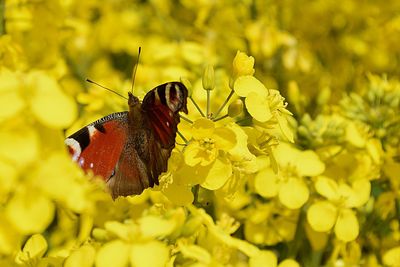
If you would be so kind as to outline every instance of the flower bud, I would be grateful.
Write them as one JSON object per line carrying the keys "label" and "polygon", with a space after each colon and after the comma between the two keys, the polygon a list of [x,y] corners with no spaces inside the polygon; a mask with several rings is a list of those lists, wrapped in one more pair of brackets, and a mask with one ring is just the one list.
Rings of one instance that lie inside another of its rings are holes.
{"label": "flower bud", "polygon": [[202,78],[202,80],[203,88],[208,91],[209,90],[213,90],[215,85],[215,78],[214,69],[212,65],[207,65],[206,70],[205,68],[204,74]]}
{"label": "flower bud", "polygon": [[243,102],[239,99],[237,99],[230,104],[228,108],[228,115],[231,117],[235,117],[239,115],[243,112]]}
{"label": "flower bud", "polygon": [[253,75],[255,71],[254,68],[254,61],[255,63],[254,57],[250,56],[247,56],[245,53],[238,51],[233,61],[233,77],[236,78],[240,76],[251,75]]}

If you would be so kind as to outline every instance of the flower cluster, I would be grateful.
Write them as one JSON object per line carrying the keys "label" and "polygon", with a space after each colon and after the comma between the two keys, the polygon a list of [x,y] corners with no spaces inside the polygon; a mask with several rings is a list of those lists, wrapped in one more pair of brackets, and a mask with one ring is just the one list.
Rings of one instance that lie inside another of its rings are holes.
{"label": "flower cluster", "polygon": [[[400,24],[397,1],[359,3],[354,0],[347,0],[338,5],[336,1],[186,1],[119,1],[0,0],[0,266],[270,266],[274,267],[323,266],[400,266],[400,88],[399,37]],[[174,149],[168,163],[168,170],[159,176],[159,186],[147,189],[140,195],[112,199],[101,180],[84,173],[71,159],[64,145],[64,138],[90,122],[110,113],[127,109],[126,101],[86,81],[86,77],[123,95],[131,88],[132,68],[140,45],[143,51],[138,66],[133,91],[141,100],[151,88],[168,81],[181,80],[189,90],[188,104],[189,114],[182,117]]]}

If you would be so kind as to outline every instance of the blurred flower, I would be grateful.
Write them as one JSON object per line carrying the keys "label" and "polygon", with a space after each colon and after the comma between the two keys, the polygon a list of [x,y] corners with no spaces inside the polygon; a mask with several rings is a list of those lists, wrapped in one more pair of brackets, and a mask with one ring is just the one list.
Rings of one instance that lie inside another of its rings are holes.
{"label": "blurred flower", "polygon": [[360,207],[367,202],[370,194],[371,188],[370,182],[366,179],[362,179],[354,181],[351,186],[344,183],[337,183],[332,179],[326,177],[320,176],[315,183],[315,187],[318,193],[325,197],[328,200],[322,201],[318,201],[310,206],[307,213],[307,219],[313,229],[319,232],[325,232],[329,231],[334,227],[335,235],[341,240],[346,242],[353,241],[359,235],[359,225],[355,212],[350,208],[355,208]]}

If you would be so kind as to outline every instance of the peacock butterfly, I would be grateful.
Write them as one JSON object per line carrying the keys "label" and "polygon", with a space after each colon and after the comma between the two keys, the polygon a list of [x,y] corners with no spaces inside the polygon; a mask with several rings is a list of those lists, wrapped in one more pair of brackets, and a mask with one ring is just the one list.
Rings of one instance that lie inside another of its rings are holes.
{"label": "peacock butterfly", "polygon": [[188,90],[181,82],[170,82],[158,86],[147,93],[142,102],[129,91],[128,96],[129,111],[113,113],[90,124],[68,137],[65,141],[73,160],[77,162],[85,171],[92,170],[94,174],[103,177],[113,198],[141,193],[146,188],[159,184],[158,176],[167,169],[167,162],[175,143],[176,132],[180,117],[178,112],[182,111],[188,114],[187,105]]}

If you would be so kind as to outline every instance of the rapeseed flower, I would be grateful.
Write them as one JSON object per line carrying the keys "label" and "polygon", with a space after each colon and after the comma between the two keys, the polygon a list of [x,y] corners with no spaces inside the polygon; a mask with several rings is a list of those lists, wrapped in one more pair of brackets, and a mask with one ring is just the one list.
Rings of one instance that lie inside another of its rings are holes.
{"label": "rapeseed flower", "polygon": [[[314,266],[398,266],[400,234],[399,217],[400,163],[399,136],[399,35],[400,24],[397,1],[359,3],[349,0],[338,5],[336,1],[236,1],[88,1],[39,1],[7,0],[0,3],[0,266],[276,266],[281,267]],[[181,119],[175,147],[169,160],[168,170],[160,176],[160,186],[146,190],[139,196],[120,197],[113,202],[101,180],[86,174],[72,162],[63,143],[64,137],[104,115],[128,109],[126,101],[84,81],[88,78],[125,96],[131,87],[132,66],[136,59],[138,46],[143,47],[133,90],[140,99],[155,86],[170,81],[184,81],[190,92],[188,102],[189,114]]]}

